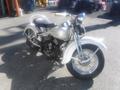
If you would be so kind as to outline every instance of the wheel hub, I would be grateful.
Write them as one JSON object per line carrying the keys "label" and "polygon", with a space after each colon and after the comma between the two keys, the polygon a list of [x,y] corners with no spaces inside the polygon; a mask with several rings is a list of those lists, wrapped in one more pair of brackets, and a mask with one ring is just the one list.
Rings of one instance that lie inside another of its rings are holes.
{"label": "wheel hub", "polygon": [[88,58],[91,58],[87,55],[82,55],[84,56],[80,58],[79,63],[80,64],[86,66],[84,65],[89,65],[90,63],[90,59]]}

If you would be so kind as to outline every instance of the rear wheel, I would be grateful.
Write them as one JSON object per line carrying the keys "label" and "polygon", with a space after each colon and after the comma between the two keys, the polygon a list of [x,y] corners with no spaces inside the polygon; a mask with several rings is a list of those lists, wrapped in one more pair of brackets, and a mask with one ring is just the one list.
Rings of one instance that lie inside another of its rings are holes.
{"label": "rear wheel", "polygon": [[[80,61],[79,57],[78,59],[78,55],[77,50],[74,52],[71,60],[67,65],[67,67],[71,74],[77,78],[82,79],[88,79],[96,77],[99,73],[100,74],[103,69],[104,65],[104,57],[102,52],[97,46],[89,44],[90,45],[86,44],[88,45],[84,45],[82,46],[83,50],[83,56]],[[83,58],[84,56],[84,60]]]}
{"label": "rear wheel", "polygon": [[35,50],[38,48],[39,47],[37,47],[31,43],[28,39],[26,39],[26,43],[30,49]]}

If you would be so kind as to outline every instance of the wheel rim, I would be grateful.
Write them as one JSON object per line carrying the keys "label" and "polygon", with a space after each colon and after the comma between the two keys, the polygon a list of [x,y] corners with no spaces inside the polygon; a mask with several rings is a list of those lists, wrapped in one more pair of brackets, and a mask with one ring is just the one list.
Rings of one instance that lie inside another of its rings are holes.
{"label": "wheel rim", "polygon": [[[76,57],[78,60],[72,59],[72,66],[75,71],[80,74],[85,75],[91,74],[97,69],[99,62],[98,55],[97,57],[96,53],[90,61],[83,64],[81,64],[79,59],[78,59],[78,55],[76,51],[74,54],[75,59]],[[88,56],[86,57],[90,57],[94,52],[92,50],[88,49],[83,49],[83,55]]]}
{"label": "wheel rim", "polygon": [[35,36],[35,32],[31,29],[28,29],[25,31],[25,35],[29,38],[31,38]]}

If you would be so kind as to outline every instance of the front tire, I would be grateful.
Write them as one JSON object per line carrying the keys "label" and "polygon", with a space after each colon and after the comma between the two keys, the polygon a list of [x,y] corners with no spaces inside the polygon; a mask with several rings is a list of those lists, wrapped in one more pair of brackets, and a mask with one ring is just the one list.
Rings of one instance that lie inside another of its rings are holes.
{"label": "front tire", "polygon": [[[99,49],[94,56],[95,56],[96,59],[95,60],[96,64],[92,67],[94,67],[94,70],[91,66],[92,70],[91,68],[89,72],[89,68],[87,72],[87,70],[86,66],[87,68],[90,64],[91,63],[94,61],[90,60],[89,64],[83,64],[85,65],[80,64],[76,63],[78,64],[74,63],[79,61],[77,60],[78,61],[71,59],[71,60],[67,65],[67,67],[70,73],[77,78],[82,79],[90,79],[95,77],[101,73],[104,67],[104,56],[101,50]],[[85,51],[91,53],[95,52],[95,51],[98,47],[94,45],[88,44],[82,46],[83,50],[83,53]],[[77,50],[76,50],[73,55],[72,57],[77,57]],[[81,67],[83,67],[83,71],[82,68]]]}

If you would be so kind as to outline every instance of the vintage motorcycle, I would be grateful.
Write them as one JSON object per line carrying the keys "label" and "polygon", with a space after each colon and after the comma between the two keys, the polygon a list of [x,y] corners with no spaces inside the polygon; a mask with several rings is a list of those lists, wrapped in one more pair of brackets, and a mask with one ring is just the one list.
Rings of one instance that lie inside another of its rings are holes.
{"label": "vintage motorcycle", "polygon": [[81,13],[75,16],[72,15],[70,16],[71,18],[63,23],[59,25],[56,25],[49,20],[46,16],[42,15],[37,15],[33,16],[30,22],[26,27],[24,31],[24,35],[26,36],[26,43],[31,49],[36,50],[39,52],[41,52],[52,60],[56,61],[62,64],[67,66],[68,70],[71,74],[77,78],[82,79],[88,79],[96,77],[99,73],[100,74],[103,69],[104,65],[104,56],[103,51],[104,51],[106,47],[102,41],[99,41],[102,39],[98,39],[91,37],[85,36],[86,31],[82,23],[85,17],[85,13]]}

